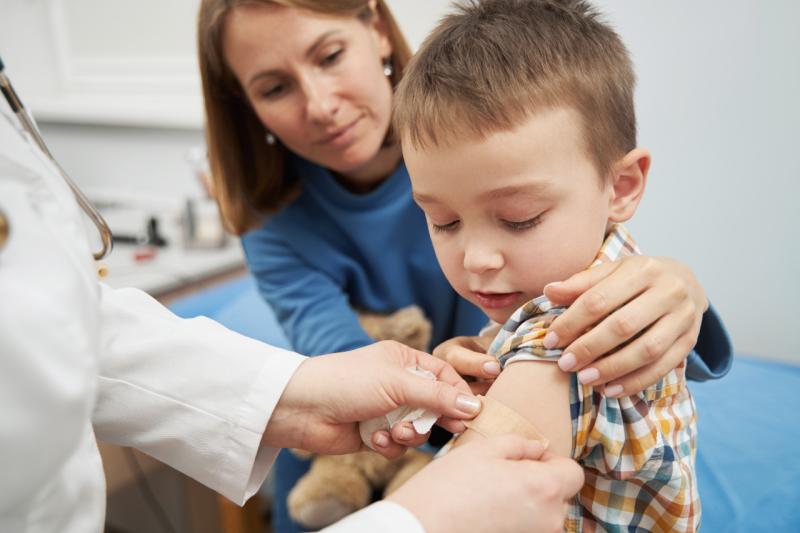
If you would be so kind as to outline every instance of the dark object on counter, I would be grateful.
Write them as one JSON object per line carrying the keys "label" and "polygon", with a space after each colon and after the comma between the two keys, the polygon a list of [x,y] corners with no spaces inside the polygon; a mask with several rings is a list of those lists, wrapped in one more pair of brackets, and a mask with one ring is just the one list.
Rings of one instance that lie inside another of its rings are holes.
{"label": "dark object on counter", "polygon": [[159,247],[164,247],[168,245],[168,241],[159,233],[159,223],[157,218],[150,216],[147,221],[145,233],[136,235],[113,233],[113,242],[123,244],[130,244],[147,245]]}

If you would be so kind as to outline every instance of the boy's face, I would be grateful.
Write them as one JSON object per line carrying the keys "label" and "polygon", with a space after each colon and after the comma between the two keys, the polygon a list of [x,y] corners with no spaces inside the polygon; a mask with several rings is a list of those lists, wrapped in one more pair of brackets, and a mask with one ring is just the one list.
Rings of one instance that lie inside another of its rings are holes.
{"label": "boy's face", "polygon": [[550,282],[563,280],[589,266],[602,244],[609,219],[613,188],[599,174],[583,147],[581,119],[575,110],[561,107],[537,113],[516,129],[492,134],[482,141],[457,141],[450,146],[421,149],[403,146],[404,156],[411,178],[415,200],[425,213],[438,260],[448,280],[459,294],[482,309],[492,320],[502,323],[523,303],[543,293],[543,287]]}

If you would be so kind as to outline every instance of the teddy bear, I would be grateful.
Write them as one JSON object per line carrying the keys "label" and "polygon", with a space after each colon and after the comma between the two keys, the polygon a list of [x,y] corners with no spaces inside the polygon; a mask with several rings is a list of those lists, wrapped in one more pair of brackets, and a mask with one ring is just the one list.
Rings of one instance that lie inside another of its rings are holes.
{"label": "teddy bear", "polygon": [[[432,460],[431,454],[410,448],[403,456],[391,461],[372,451],[365,451],[344,455],[315,455],[299,450],[292,451],[300,457],[312,459],[310,470],[300,478],[288,495],[287,504],[290,516],[300,524],[313,529],[322,528],[369,504],[374,491],[382,492],[384,498]],[[376,340],[395,340],[418,350],[427,350],[431,335],[431,325],[418,306],[409,306],[389,314],[359,311],[359,320],[366,333]]]}

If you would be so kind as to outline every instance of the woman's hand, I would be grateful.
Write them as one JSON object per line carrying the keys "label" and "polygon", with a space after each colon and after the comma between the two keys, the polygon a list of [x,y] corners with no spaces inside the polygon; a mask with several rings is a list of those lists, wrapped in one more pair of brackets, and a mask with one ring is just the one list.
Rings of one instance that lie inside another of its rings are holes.
{"label": "woman's hand", "polygon": [[428,465],[387,498],[405,507],[415,515],[428,533],[452,532],[455,524],[468,524],[468,531],[514,532],[518,531],[561,532],[567,510],[567,502],[581,488],[584,478],[583,471],[573,460],[549,455],[539,442],[526,440],[518,435],[505,435],[464,444]]}
{"label": "woman's hand", "polygon": [[468,378],[470,388],[474,394],[485,394],[500,372],[500,365],[495,358],[486,354],[492,339],[484,336],[469,337],[463,336],[450,339],[437,346],[433,351],[433,356],[438,358],[450,364],[459,374]]}
{"label": "woman's hand", "polygon": [[705,292],[689,268],[673,259],[641,256],[630,256],[618,261],[597,266],[577,274],[563,282],[548,284],[544,293],[554,304],[571,306],[552,325],[544,343],[548,348],[565,347],[558,365],[565,371],[580,371],[577,376],[581,382],[595,386],[605,384],[605,393],[611,397],[634,394],[657,382],[687,356],[696,343],[703,314],[708,307]]}
{"label": "woman's hand", "polygon": [[[401,406],[421,407],[442,414],[439,424],[451,431],[464,431],[462,420],[474,417],[480,409],[480,401],[471,394],[467,385],[451,366],[429,355],[396,342],[384,341],[349,352],[309,358],[300,365],[286,387],[270,418],[262,440],[265,445],[276,447],[294,447],[314,452],[334,454],[353,452],[363,448],[357,422],[384,415]],[[417,435],[409,424],[397,424],[390,432],[376,432],[372,438],[376,451],[389,458],[401,455],[407,447],[421,445],[428,435]],[[436,374],[436,382],[406,371],[409,367],[418,367]]]}

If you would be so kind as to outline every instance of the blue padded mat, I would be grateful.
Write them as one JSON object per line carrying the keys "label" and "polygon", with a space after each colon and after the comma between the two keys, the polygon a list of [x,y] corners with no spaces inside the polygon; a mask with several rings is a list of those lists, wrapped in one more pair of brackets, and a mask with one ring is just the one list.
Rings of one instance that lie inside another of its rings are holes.
{"label": "blue padded mat", "polygon": [[170,309],[179,316],[186,318],[198,316],[206,316],[239,333],[281,348],[288,348],[289,344],[271,309],[265,302],[258,292],[254,279],[249,275],[202,291],[174,302],[170,305]]}
{"label": "blue padded mat", "polygon": [[697,473],[703,509],[702,529],[714,533],[785,532],[800,531],[800,416],[800,402],[795,394],[800,392],[800,367],[751,357],[737,356],[729,374],[719,381],[690,384],[698,410],[698,450]]}
{"label": "blue padded mat", "polygon": [[[697,473],[703,508],[702,531],[714,533],[787,532],[800,530],[800,416],[800,401],[795,393],[800,391],[800,367],[744,356],[737,356],[729,374],[723,380],[690,384],[698,409],[698,450]],[[186,317],[205,315],[240,333],[280,347],[289,346],[272,312],[259,295],[253,279],[248,276],[201,292],[173,303],[171,308],[176,314]]]}

